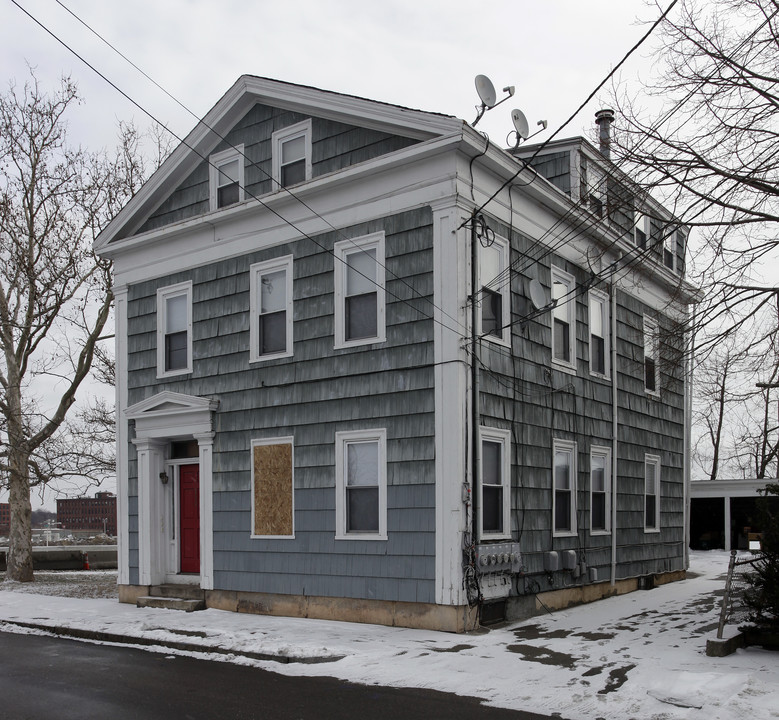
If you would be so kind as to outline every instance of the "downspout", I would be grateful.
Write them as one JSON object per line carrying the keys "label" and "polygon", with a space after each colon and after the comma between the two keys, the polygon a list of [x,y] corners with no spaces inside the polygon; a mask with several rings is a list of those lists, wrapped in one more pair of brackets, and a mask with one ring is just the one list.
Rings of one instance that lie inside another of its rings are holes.
{"label": "downspout", "polygon": [[612,385],[612,428],[611,479],[612,483],[611,522],[611,586],[614,587],[616,582],[617,521],[617,503],[618,495],[617,491],[618,445],[618,384],[617,361],[617,324],[616,281],[611,283],[611,363]]}
{"label": "downspout", "polygon": [[478,317],[477,291],[478,287],[478,245],[477,218],[474,213],[471,220],[471,272],[472,350],[471,367],[472,379],[471,419],[472,423],[472,540],[474,544],[479,540],[478,529],[479,495],[478,491],[480,479],[480,434],[479,430],[480,422],[480,395],[478,360],[478,353],[479,343],[477,335]]}
{"label": "downspout", "polygon": [[697,308],[693,306],[692,319],[692,324],[685,350],[684,391],[684,432],[685,436],[684,449],[684,526],[683,549],[683,569],[687,570],[689,566],[690,514],[691,451],[692,399],[693,377],[692,379],[693,365],[692,361],[695,341],[695,312]]}

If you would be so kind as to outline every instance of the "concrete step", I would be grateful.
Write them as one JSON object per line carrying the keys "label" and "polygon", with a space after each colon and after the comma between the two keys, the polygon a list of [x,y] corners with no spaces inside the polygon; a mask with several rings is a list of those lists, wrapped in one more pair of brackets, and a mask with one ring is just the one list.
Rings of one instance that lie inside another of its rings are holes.
{"label": "concrete step", "polygon": [[179,610],[189,612],[207,609],[203,599],[191,599],[168,597],[150,596],[138,597],[135,605],[140,608],[144,607]]}
{"label": "concrete step", "polygon": [[163,585],[151,586],[149,590],[149,596],[155,597],[188,599],[201,600],[205,599],[205,592],[198,585],[178,584],[161,584]]}

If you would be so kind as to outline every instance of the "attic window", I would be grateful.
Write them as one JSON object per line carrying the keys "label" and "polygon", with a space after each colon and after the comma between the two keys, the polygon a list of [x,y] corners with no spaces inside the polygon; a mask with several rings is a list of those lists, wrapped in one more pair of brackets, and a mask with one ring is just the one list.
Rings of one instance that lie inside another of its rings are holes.
{"label": "attic window", "polygon": [[311,120],[306,120],[273,133],[272,140],[273,156],[272,161],[273,177],[279,187],[287,187],[298,184],[310,179],[312,174],[311,151]]}
{"label": "attic window", "polygon": [[244,178],[243,145],[238,146],[210,156],[209,161],[210,195],[210,209],[214,210],[240,202],[244,199]]}

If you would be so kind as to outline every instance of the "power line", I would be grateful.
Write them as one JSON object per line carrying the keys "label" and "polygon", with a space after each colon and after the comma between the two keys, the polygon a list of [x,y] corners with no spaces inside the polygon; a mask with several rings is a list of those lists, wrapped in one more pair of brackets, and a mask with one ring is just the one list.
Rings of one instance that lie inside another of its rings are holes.
{"label": "power line", "polygon": [[[210,162],[209,158],[205,156],[162,122],[147,109],[119,87],[98,69],[24,8],[15,0],[10,1],[15,5],[40,27],[137,108],[208,164],[218,170],[217,166]],[[349,265],[345,259],[341,258],[331,249],[325,246],[255,195],[244,188],[244,192],[266,209],[307,239],[345,265]],[[401,298],[380,285],[377,281],[353,267],[352,269],[394,299],[407,305],[413,310],[459,336],[463,340],[467,339],[466,335],[411,304],[408,300]],[[346,238],[342,233],[304,203],[286,188],[283,188],[344,239],[354,242],[352,238]],[[427,302],[444,315],[451,317],[405,281],[391,273],[395,277],[406,285],[423,300]],[[467,334],[467,327],[460,326]],[[356,249],[363,250],[359,246],[355,244]],[[455,323],[460,324],[455,318]],[[246,156],[241,153],[246,160]]]}

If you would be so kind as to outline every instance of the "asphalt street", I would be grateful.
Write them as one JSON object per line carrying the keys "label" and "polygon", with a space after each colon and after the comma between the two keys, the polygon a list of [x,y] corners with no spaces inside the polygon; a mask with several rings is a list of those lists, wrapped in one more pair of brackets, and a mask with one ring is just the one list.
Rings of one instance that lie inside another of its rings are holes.
{"label": "asphalt street", "polygon": [[448,720],[534,720],[544,716],[487,707],[475,699],[431,691],[356,685],[331,678],[313,677],[290,677],[257,668],[114,646],[88,643],[46,636],[0,633],[0,716],[5,720],[40,720],[47,717],[62,720],[223,720],[320,720],[337,719],[408,720],[444,718]]}

